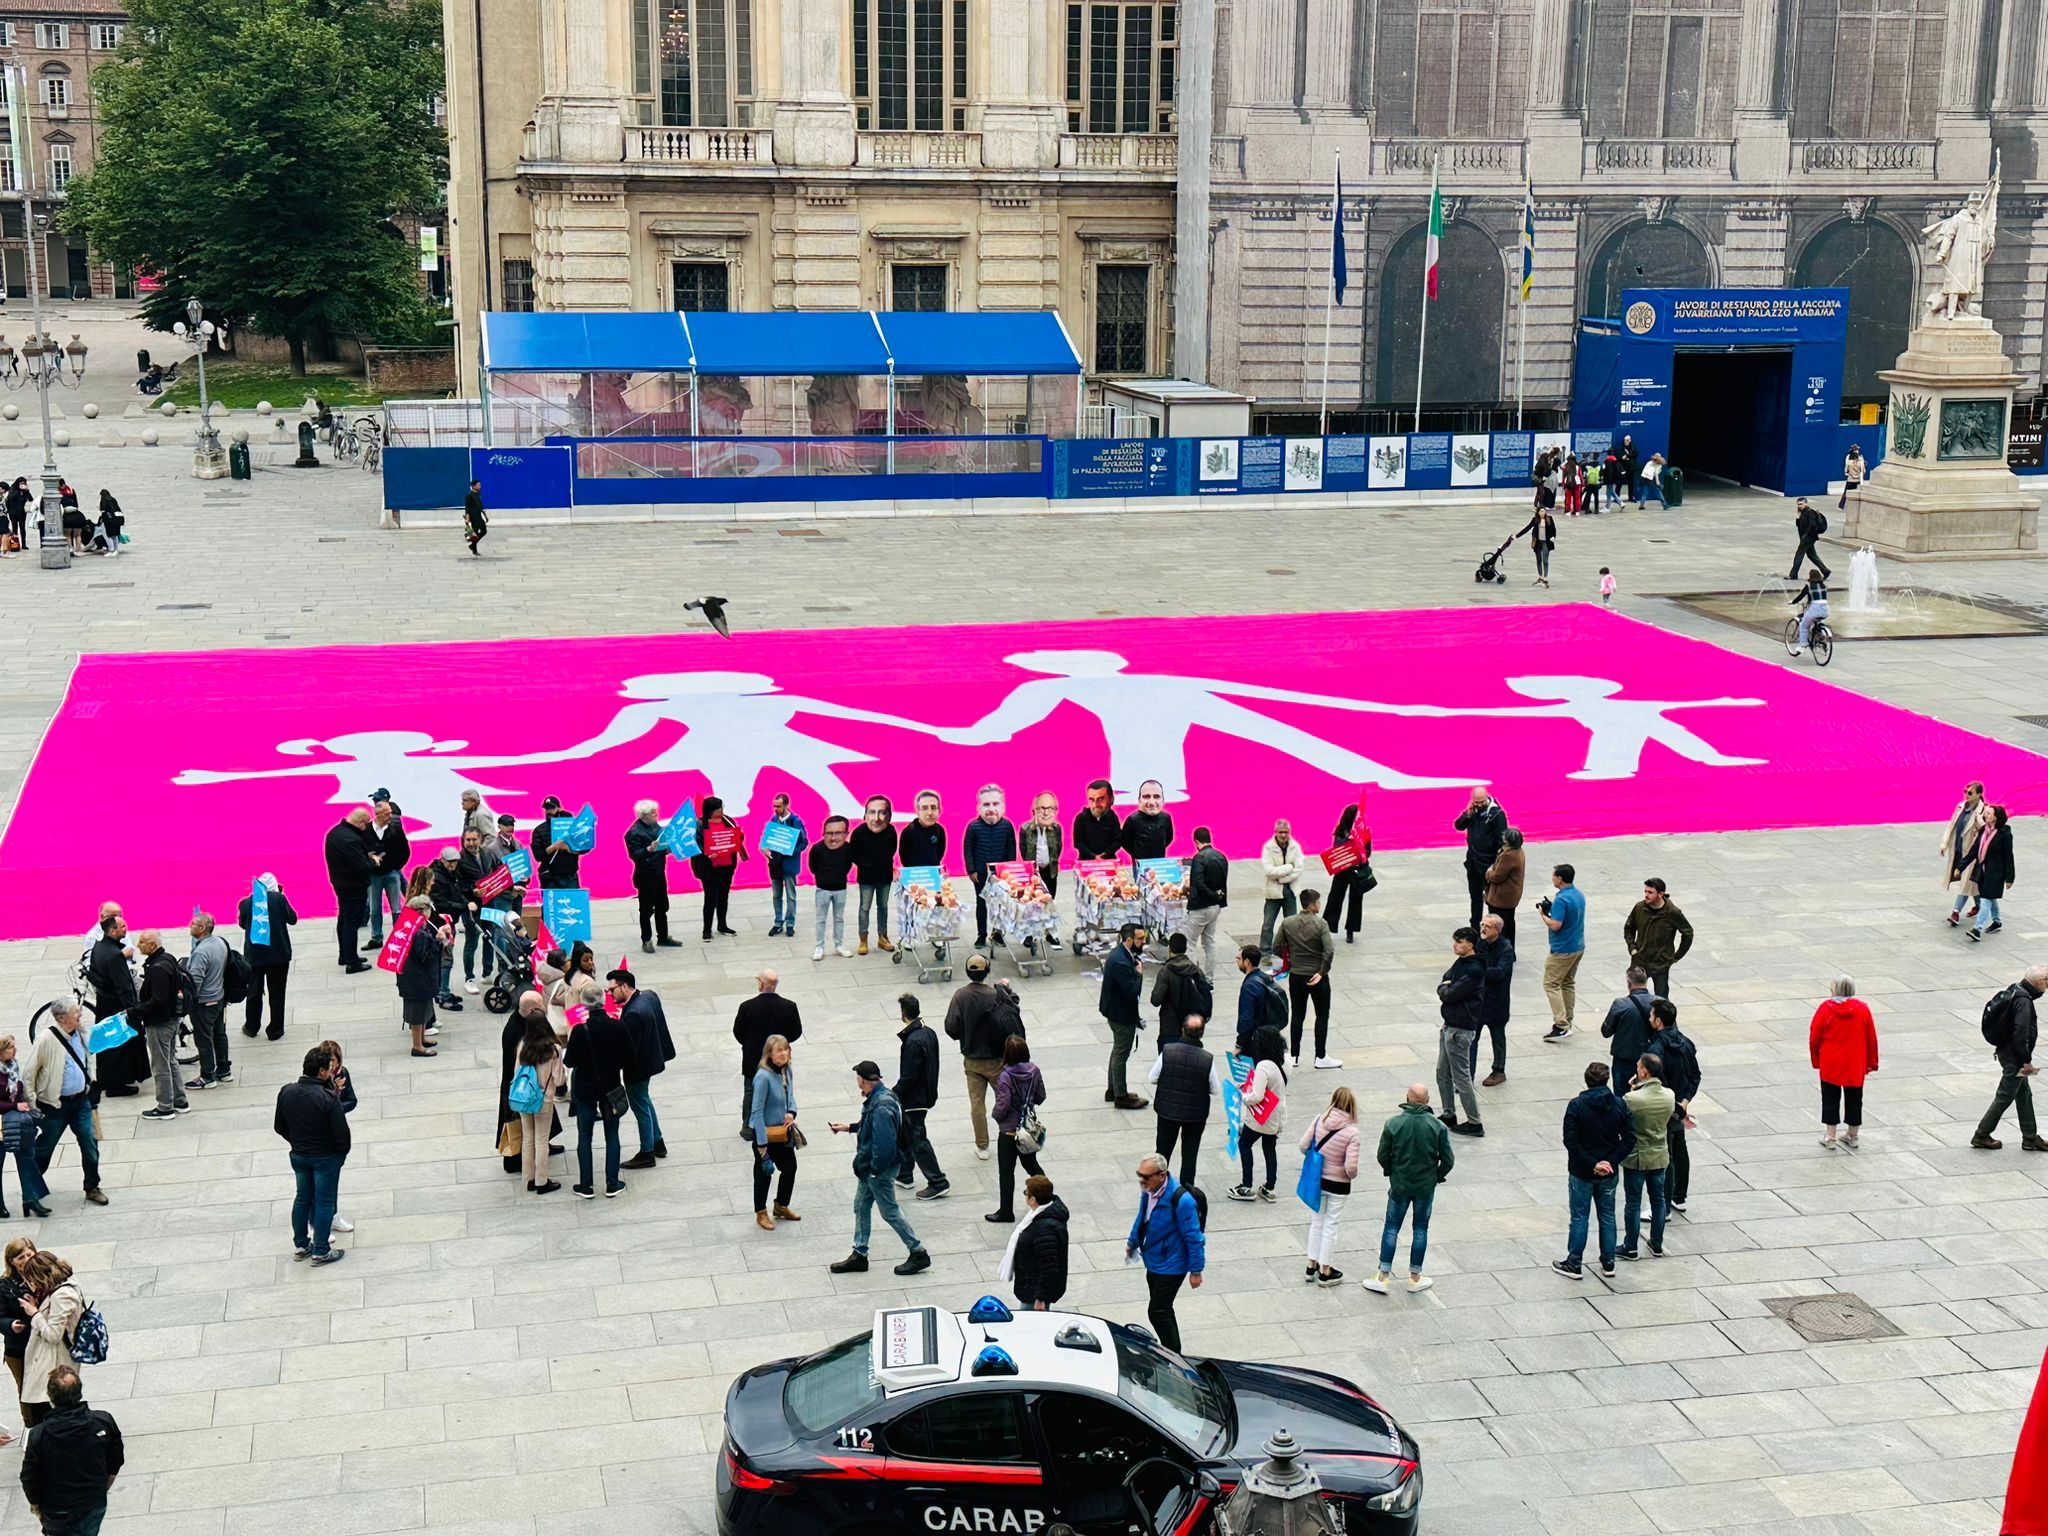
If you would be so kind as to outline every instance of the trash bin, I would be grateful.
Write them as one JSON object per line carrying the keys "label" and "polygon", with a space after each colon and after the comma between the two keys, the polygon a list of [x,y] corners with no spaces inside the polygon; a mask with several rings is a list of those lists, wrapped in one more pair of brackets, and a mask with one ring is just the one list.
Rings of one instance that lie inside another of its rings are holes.
{"label": "trash bin", "polygon": [[137,374],[147,374],[151,366],[151,357],[147,348],[140,348],[137,353]]}
{"label": "trash bin", "polygon": [[1668,466],[1662,476],[1663,499],[1668,507],[1676,507],[1682,504],[1684,497],[1684,478],[1682,470],[1675,466]]}
{"label": "trash bin", "polygon": [[231,479],[246,480],[251,478],[251,458],[249,448],[246,442],[237,441],[231,444],[227,454]]}

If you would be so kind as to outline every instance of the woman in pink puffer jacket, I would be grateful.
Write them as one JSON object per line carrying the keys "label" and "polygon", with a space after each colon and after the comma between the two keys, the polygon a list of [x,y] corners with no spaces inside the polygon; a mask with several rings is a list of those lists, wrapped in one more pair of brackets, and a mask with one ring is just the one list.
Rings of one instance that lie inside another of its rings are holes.
{"label": "woman in pink puffer jacket", "polygon": [[1305,1153],[1318,1147],[1324,1157],[1319,1202],[1312,1214],[1308,1232],[1305,1281],[1325,1286],[1339,1284],[1343,1273],[1332,1266],[1338,1222],[1360,1165],[1360,1141],[1355,1121],[1356,1105],[1351,1089],[1340,1086],[1334,1091],[1329,1107],[1318,1116],[1303,1135],[1299,1148]]}

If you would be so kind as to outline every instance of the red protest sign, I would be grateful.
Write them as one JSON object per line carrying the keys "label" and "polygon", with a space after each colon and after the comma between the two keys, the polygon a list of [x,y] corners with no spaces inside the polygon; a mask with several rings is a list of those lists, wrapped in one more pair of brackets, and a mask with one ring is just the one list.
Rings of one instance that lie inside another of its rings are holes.
{"label": "red protest sign", "polygon": [[565,1022],[571,1030],[586,1022],[590,1011],[585,1005],[575,1004],[565,1008]]}
{"label": "red protest sign", "polygon": [[1324,851],[1320,856],[1326,872],[1335,875],[1357,866],[1361,861],[1356,845],[1349,840]]}
{"label": "red protest sign", "polygon": [[706,854],[713,856],[720,856],[731,853],[739,847],[740,835],[737,829],[723,823],[705,829],[703,836],[703,844]]}
{"label": "red protest sign", "polygon": [[501,864],[477,881],[473,891],[479,901],[486,901],[511,889],[514,882],[510,869]]}
{"label": "red protest sign", "polygon": [[1077,878],[1085,880],[1093,876],[1104,875],[1115,877],[1122,866],[1117,859],[1100,859],[1096,860],[1078,860],[1075,866]]}
{"label": "red protest sign", "polygon": [[408,908],[394,923],[378,956],[376,963],[379,968],[395,973],[400,969],[411,942],[423,920],[423,914]]}

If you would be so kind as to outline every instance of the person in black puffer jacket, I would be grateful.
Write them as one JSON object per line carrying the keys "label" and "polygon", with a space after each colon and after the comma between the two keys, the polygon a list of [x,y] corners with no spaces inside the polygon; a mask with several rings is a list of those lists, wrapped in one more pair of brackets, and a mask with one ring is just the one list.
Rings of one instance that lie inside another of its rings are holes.
{"label": "person in black puffer jacket", "polygon": [[1062,1300],[1068,1284],[1068,1209],[1055,1194],[1052,1180],[1041,1175],[1026,1179],[1024,1189],[1029,1210],[1013,1234],[1001,1268],[1001,1277],[1010,1280],[1021,1305],[1033,1310],[1048,1310]]}

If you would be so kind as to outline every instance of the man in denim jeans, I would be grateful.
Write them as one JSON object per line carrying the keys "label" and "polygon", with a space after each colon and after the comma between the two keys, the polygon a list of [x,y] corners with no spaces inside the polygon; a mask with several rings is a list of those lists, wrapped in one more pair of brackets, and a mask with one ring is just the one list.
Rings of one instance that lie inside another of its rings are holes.
{"label": "man in denim jeans", "polygon": [[626,1028],[634,1061],[625,1074],[624,1085],[639,1137],[638,1153],[620,1166],[630,1170],[647,1170],[668,1153],[651,1095],[651,1079],[665,1070],[666,1061],[674,1059],[676,1052],[658,995],[638,987],[635,975],[628,969],[614,969],[607,974],[609,996],[621,1006],[620,1021]]}
{"label": "man in denim jeans", "polygon": [[[68,994],[48,1004],[51,1025],[35,1042],[29,1066],[29,1090],[43,1117],[33,1154],[39,1175],[46,1175],[65,1130],[69,1130],[78,1144],[85,1200],[100,1206],[110,1203],[101,1187],[97,1140],[93,1124],[95,1095],[91,1083],[92,1052],[82,1029],[79,1002]],[[37,1209],[49,1194],[45,1182],[42,1197],[29,1207],[37,1214],[47,1214],[46,1209]]]}
{"label": "man in denim jeans", "polygon": [[1634,1123],[1625,1104],[1610,1089],[1610,1068],[1595,1060],[1584,1071],[1585,1090],[1567,1105],[1563,1119],[1563,1143],[1567,1151],[1570,1219],[1567,1257],[1550,1265],[1554,1272],[1573,1281],[1583,1278],[1582,1265],[1591,1212],[1597,1206],[1600,1265],[1603,1276],[1615,1274],[1616,1236],[1615,1196],[1623,1162],[1635,1148]]}
{"label": "man in denim jeans", "polygon": [[[854,957],[845,942],[845,917],[849,878],[853,869],[853,855],[848,843],[848,822],[846,817],[833,815],[822,826],[823,842],[810,848],[809,864],[813,879],[816,926],[816,945],[813,956],[814,962],[824,959],[828,914],[831,922],[834,951],[842,958]],[[794,898],[793,892],[790,899],[793,918]]]}
{"label": "man in denim jeans", "polygon": [[368,829],[375,871],[370,880],[367,896],[371,932],[370,948],[381,949],[385,931],[384,920],[387,907],[393,924],[397,923],[405,908],[405,867],[410,857],[410,843],[404,830],[401,808],[386,795],[374,800],[371,825]]}
{"label": "man in denim jeans", "polygon": [[[771,882],[772,924],[768,937],[794,935],[797,912],[797,892],[802,854],[809,845],[807,830],[801,818],[792,813],[788,794],[777,794],[773,801],[773,813],[762,835]],[[767,839],[776,836],[787,838],[793,832],[795,841],[786,853],[767,848]]]}
{"label": "man in denim jeans", "polygon": [[303,1058],[301,1078],[279,1090],[274,1117],[274,1132],[288,1142],[297,1187],[292,1209],[293,1257],[323,1266],[343,1259],[346,1251],[329,1246],[337,1202],[339,1173],[351,1147],[351,1136],[342,1100],[331,1085],[337,1063],[329,1049],[316,1045]]}
{"label": "man in denim jeans", "polygon": [[1419,1294],[1434,1283],[1423,1271],[1435,1188],[1450,1176],[1455,1160],[1447,1128],[1430,1109],[1429,1088],[1419,1082],[1409,1087],[1402,1105],[1383,1127],[1378,1148],[1378,1162],[1389,1180],[1389,1194],[1376,1273],[1362,1280],[1363,1288],[1379,1294],[1388,1294],[1402,1223],[1413,1213],[1408,1291]]}
{"label": "man in denim jeans", "polygon": [[1623,1101],[1632,1119],[1635,1136],[1634,1147],[1624,1162],[1625,1231],[1618,1257],[1631,1261],[1637,1260],[1642,1201],[1647,1191],[1650,1223],[1650,1251],[1654,1257],[1662,1257],[1667,1216],[1666,1181],[1669,1163],[1669,1124],[1675,1112],[1676,1097],[1663,1080],[1664,1067],[1660,1057],[1645,1053],[1636,1064],[1631,1089]]}
{"label": "man in denim jeans", "polygon": [[883,1084],[880,1066],[866,1059],[854,1066],[864,1102],[858,1123],[829,1123],[832,1132],[857,1134],[853,1171],[857,1180],[852,1250],[848,1257],[829,1266],[832,1273],[861,1273],[869,1268],[867,1253],[874,1209],[879,1205],[884,1220],[910,1250],[905,1261],[893,1270],[899,1276],[915,1275],[931,1267],[931,1258],[898,1206],[893,1180],[900,1159],[901,1109],[895,1097]]}

